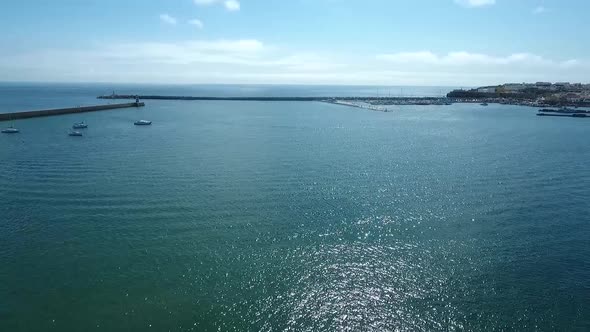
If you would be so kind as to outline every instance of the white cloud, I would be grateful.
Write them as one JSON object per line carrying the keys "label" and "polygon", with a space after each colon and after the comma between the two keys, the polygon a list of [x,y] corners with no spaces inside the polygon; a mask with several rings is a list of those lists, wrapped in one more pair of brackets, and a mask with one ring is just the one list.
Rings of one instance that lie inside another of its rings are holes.
{"label": "white cloud", "polygon": [[198,19],[192,19],[187,22],[188,24],[193,25],[198,28],[201,29],[205,26],[204,25],[202,21]]}
{"label": "white cloud", "polygon": [[535,8],[534,8],[532,12],[534,13],[532,14],[542,14],[548,11],[549,10],[545,7],[543,6],[539,6]]}
{"label": "white cloud", "polygon": [[177,23],[177,19],[173,17],[168,14],[162,14],[159,16],[161,21],[167,24],[174,25],[178,24]]}
{"label": "white cloud", "polygon": [[490,6],[495,4],[497,0],[454,0],[455,2],[456,3],[462,6],[471,8],[480,7]]}
{"label": "white cloud", "polygon": [[225,0],[224,3],[225,8],[230,11],[239,11],[240,9],[240,3],[236,0]]}
{"label": "white cloud", "polygon": [[237,0],[193,0],[196,5],[202,6],[206,6],[218,4],[222,4],[228,11],[239,11],[241,7],[239,1]]}

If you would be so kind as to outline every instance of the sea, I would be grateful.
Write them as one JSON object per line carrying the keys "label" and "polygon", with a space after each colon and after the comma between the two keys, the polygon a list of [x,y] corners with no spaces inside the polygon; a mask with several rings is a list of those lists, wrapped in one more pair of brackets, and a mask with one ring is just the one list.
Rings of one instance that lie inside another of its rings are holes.
{"label": "sea", "polygon": [[[589,331],[590,321],[590,119],[537,117],[535,108],[505,105],[458,104],[441,106],[392,106],[389,113],[315,102],[172,101],[146,100],[145,107],[2,122],[0,127],[15,125],[21,133],[0,136],[0,331]],[[221,96],[438,96],[451,90],[446,87],[395,87],[227,85],[144,85],[1,83],[0,111],[9,112],[116,102],[96,99],[97,95],[112,93]],[[83,138],[67,136],[72,123],[86,121]],[[133,126],[138,119],[152,120],[152,126]]]}

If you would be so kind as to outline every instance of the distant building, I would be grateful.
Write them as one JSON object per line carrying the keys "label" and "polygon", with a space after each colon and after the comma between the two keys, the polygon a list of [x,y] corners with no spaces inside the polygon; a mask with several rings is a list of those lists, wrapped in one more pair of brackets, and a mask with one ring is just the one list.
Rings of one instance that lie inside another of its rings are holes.
{"label": "distant building", "polygon": [[554,87],[553,91],[554,90],[562,90],[569,91],[571,87],[570,83],[568,82],[556,82],[552,88]]}
{"label": "distant building", "polygon": [[515,83],[507,83],[509,84],[505,84],[500,88],[502,88],[502,92],[507,93],[519,93],[529,87],[525,84]]}
{"label": "distant building", "polygon": [[567,99],[570,102],[579,102],[583,100],[584,98],[580,94],[571,92],[566,94],[562,96]]}
{"label": "distant building", "polygon": [[496,93],[496,87],[482,87],[477,89],[477,92],[482,93]]}
{"label": "distant building", "polygon": [[537,88],[542,89],[550,89],[552,87],[552,83],[550,82],[536,82],[535,84]]}
{"label": "distant building", "polygon": [[581,92],[583,91],[583,85],[580,83],[572,83],[569,87],[569,89],[570,91]]}

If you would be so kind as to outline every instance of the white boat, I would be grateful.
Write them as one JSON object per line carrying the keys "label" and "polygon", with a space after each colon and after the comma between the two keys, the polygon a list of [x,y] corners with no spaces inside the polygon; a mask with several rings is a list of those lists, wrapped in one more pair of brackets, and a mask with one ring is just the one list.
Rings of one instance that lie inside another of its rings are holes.
{"label": "white boat", "polygon": [[70,136],[83,136],[83,134],[81,132],[77,131],[72,131],[67,134]]}
{"label": "white boat", "polygon": [[152,123],[151,121],[145,120],[140,120],[135,122],[134,121],[134,125],[143,126],[147,125],[151,125]]}
{"label": "white boat", "polygon": [[74,129],[83,129],[88,128],[88,125],[84,122],[76,122],[78,123],[74,123],[72,127]]}
{"label": "white boat", "polygon": [[8,128],[3,129],[2,128],[1,133],[12,134],[21,132],[18,130],[20,129],[15,128],[11,126]]}

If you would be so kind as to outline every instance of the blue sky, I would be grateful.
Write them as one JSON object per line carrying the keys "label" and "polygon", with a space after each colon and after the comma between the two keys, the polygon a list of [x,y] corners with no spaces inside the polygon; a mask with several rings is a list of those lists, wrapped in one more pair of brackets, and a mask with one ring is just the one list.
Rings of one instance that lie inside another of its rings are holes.
{"label": "blue sky", "polygon": [[20,0],[0,2],[0,80],[9,81],[180,83],[380,84],[385,85],[441,85],[464,86],[529,81],[590,81],[590,46],[586,39],[590,24],[586,14],[590,12],[590,2],[578,0],[282,0]]}

